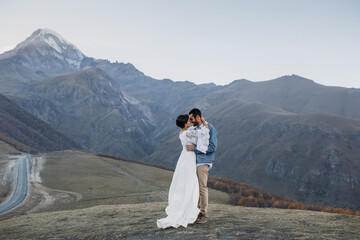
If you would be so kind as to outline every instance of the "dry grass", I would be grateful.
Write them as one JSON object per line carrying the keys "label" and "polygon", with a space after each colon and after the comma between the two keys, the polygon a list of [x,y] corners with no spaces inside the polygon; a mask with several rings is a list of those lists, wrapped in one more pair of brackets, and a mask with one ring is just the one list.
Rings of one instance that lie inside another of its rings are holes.
{"label": "dry grass", "polygon": [[164,210],[166,202],[153,203],[110,205],[105,205],[84,209],[65,211],[31,214],[1,221],[0,228],[0,236],[6,236],[6,239],[51,239],[55,238],[66,239],[194,239],[328,239],[359,239],[360,233],[360,217],[336,214],[296,210],[289,210],[262,208],[252,208],[219,204],[211,204],[209,208],[209,221],[205,224],[197,224],[191,225],[187,228],[169,229],[162,230],[156,228],[156,219],[166,216]]}
{"label": "dry grass", "polygon": [[[228,205],[229,196],[222,192],[210,190],[209,222],[202,225],[191,225],[187,228],[170,229],[162,230],[156,228],[156,219],[165,217],[166,202],[161,198],[161,194],[166,196],[173,172],[152,167],[95,156],[94,154],[74,151],[46,153],[46,166],[41,174],[44,185],[49,188],[80,193],[83,197],[80,201],[61,205],[54,205],[49,212],[24,214],[0,222],[0,239],[7,239],[360,239],[360,217],[337,214],[296,210],[289,210],[262,208],[252,208]],[[59,208],[63,211],[53,211]]]}
{"label": "dry grass", "polygon": [[[58,206],[53,208],[53,210],[76,209],[106,204],[128,204],[165,201],[161,196],[167,196],[173,172],[139,164],[121,161],[97,156],[91,153],[86,153],[77,151],[56,152],[45,154],[46,162],[45,168],[41,173],[43,185],[49,188],[80,193],[83,198],[79,201],[70,205]],[[221,203],[226,204],[229,200],[229,195],[220,191],[210,190],[210,197],[209,201],[212,203]]]}

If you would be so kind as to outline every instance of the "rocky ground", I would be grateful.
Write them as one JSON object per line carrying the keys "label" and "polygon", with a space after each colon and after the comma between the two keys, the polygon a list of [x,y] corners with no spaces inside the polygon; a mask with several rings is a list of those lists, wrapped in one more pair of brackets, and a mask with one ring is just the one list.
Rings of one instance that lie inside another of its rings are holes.
{"label": "rocky ground", "polygon": [[156,219],[165,217],[164,208],[167,206],[165,202],[152,203],[111,205],[105,205],[76,210],[28,214],[1,221],[0,226],[0,236],[6,236],[6,239],[328,239],[360,239],[360,217],[346,215],[297,210],[268,209],[252,208],[219,204],[211,204],[209,208],[209,218],[207,223],[190,225],[186,228],[181,227],[177,229],[172,228],[163,230],[156,227]]}

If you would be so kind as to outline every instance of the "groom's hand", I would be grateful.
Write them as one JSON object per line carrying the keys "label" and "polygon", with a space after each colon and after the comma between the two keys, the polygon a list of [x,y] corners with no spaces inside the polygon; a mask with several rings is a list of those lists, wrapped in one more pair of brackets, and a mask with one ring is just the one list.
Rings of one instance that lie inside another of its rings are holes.
{"label": "groom's hand", "polygon": [[191,145],[186,145],[186,150],[189,151],[193,151],[194,150],[194,146],[196,145],[193,144]]}

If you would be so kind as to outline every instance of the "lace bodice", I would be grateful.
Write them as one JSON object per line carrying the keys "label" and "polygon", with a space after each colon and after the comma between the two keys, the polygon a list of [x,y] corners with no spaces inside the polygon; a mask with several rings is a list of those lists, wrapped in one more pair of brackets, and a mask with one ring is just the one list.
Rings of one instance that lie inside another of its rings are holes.
{"label": "lace bodice", "polygon": [[194,144],[196,145],[198,150],[204,153],[206,153],[206,152],[208,148],[210,135],[209,133],[209,129],[205,127],[203,127],[200,129],[195,129],[193,126],[185,131],[181,132],[179,137],[184,148],[186,147],[186,145]]}

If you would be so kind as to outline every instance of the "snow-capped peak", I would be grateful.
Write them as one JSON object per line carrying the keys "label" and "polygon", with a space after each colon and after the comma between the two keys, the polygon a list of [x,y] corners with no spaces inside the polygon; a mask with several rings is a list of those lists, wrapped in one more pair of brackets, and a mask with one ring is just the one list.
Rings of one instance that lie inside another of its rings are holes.
{"label": "snow-capped peak", "polygon": [[66,55],[71,55],[69,56],[64,56],[73,60],[81,60],[84,58],[84,54],[74,45],[62,37],[61,35],[50,29],[39,29],[34,32],[31,36],[21,43],[16,46],[15,51],[19,51],[19,50],[32,45],[36,47],[41,52],[44,52],[40,50],[45,46],[49,46],[57,52],[57,54]]}
{"label": "snow-capped peak", "polygon": [[[50,29],[38,29],[29,37],[15,47],[16,48],[0,55],[0,59],[4,59],[11,58],[15,56],[21,56],[21,60],[24,66],[28,67],[37,71],[49,74],[59,73],[67,71],[79,70],[83,60],[86,56],[74,45],[64,39],[61,35]],[[46,62],[46,64],[42,63]]]}
{"label": "snow-capped peak", "polygon": [[72,45],[74,45],[70,43],[70,42],[65,39],[60,35],[54,31],[50,29],[39,29],[33,33],[32,36],[37,37],[41,37],[45,39],[47,39],[48,36],[51,35],[55,36],[59,41],[65,44]]}

